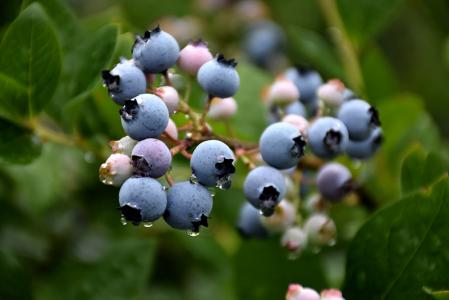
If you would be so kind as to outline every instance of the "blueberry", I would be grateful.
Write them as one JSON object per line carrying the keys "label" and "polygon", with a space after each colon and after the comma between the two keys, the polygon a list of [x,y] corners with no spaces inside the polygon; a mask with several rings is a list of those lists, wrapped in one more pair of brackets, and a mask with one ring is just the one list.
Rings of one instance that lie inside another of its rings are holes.
{"label": "blueberry", "polygon": [[179,58],[177,63],[180,69],[189,74],[195,76],[202,65],[209,61],[213,59],[213,57],[208,48],[206,43],[201,40],[191,42],[181,50]]}
{"label": "blueberry", "polygon": [[271,125],[264,130],[259,141],[260,152],[263,160],[268,164],[278,169],[285,169],[293,167],[298,163],[300,158],[304,153],[305,141],[299,130],[294,126],[290,124],[282,122],[278,122]]}
{"label": "blueberry", "polygon": [[317,90],[322,83],[323,82],[321,77],[317,71],[305,67],[299,66],[295,68],[288,68],[284,74],[287,78],[293,81],[299,90],[301,95],[300,102],[307,103],[312,102],[316,98],[316,94]]}
{"label": "blueberry", "polygon": [[165,129],[168,123],[169,113],[165,103],[157,96],[150,94],[142,94],[132,99],[125,101],[125,104],[120,111],[121,117],[121,122],[124,130],[132,139],[141,140],[148,138],[158,137]]}
{"label": "blueberry", "polygon": [[216,140],[209,140],[201,143],[196,147],[192,154],[190,164],[192,171],[192,173],[202,185],[213,187],[218,186],[221,188],[228,189],[231,185],[231,175],[235,173],[235,166],[234,168],[235,157],[231,149],[227,145],[220,141]]}
{"label": "blueberry", "polygon": [[370,135],[373,129],[380,125],[379,115],[376,109],[364,100],[357,99],[351,101],[345,102],[341,107],[338,112],[338,118],[346,125],[349,134],[349,138],[354,141],[359,141],[367,139]]}
{"label": "blueberry", "polygon": [[207,92],[211,96],[222,98],[232,97],[238,89],[240,84],[240,79],[236,69],[237,62],[233,59],[226,60],[223,55],[219,54],[216,58],[202,65],[197,74],[197,79],[203,90]]}
{"label": "blueberry", "polygon": [[296,101],[286,106],[285,111],[285,115],[293,114],[294,115],[298,115],[304,117],[307,115],[305,106],[300,102],[298,101]]}
{"label": "blueberry", "polygon": [[342,81],[336,79],[332,79],[322,85],[318,88],[317,93],[318,98],[322,100],[325,104],[331,107],[339,107],[343,103],[344,99],[345,87]]}
{"label": "blueberry", "polygon": [[118,104],[123,105],[125,100],[128,100],[140,94],[145,93],[147,85],[145,76],[143,72],[130,61],[123,60],[123,61],[116,65],[111,71],[107,70],[102,71],[102,75],[103,81],[107,88],[113,100]]}
{"label": "blueberry", "polygon": [[290,80],[283,77],[278,77],[275,81],[270,87],[268,92],[267,99],[268,103],[274,104],[278,104],[283,105],[292,103],[299,99],[300,92],[294,83]]}
{"label": "blueberry", "polygon": [[131,222],[135,225],[137,225],[141,222],[153,222],[163,215],[167,205],[167,197],[163,188],[159,182],[151,178],[145,177],[131,177],[124,182],[119,192],[119,196],[120,210],[126,220]]}
{"label": "blueberry", "polygon": [[146,73],[162,73],[167,71],[171,67],[175,65],[179,55],[179,45],[173,36],[161,30],[158,26],[152,30],[144,32],[144,36],[137,36],[133,49],[133,57],[139,67]]}
{"label": "blueberry", "polygon": [[198,233],[201,225],[202,226],[208,227],[208,219],[212,209],[213,202],[212,197],[207,189],[201,185],[187,181],[174,184],[167,192],[167,208],[164,214],[164,219],[169,226],[178,229],[184,229],[189,230],[194,233]]}
{"label": "blueberry", "polygon": [[370,136],[366,139],[361,141],[352,141],[350,138],[345,149],[346,154],[352,158],[359,159],[366,159],[372,157],[377,151],[380,147],[383,142],[383,135],[382,130],[379,126],[372,131]]}
{"label": "blueberry", "polygon": [[243,41],[242,47],[252,63],[264,68],[271,68],[274,60],[282,54],[286,43],[286,38],[281,28],[274,23],[269,21],[265,21],[257,23],[250,28],[246,34]]}
{"label": "blueberry", "polygon": [[323,117],[318,119],[310,125],[308,132],[308,143],[313,153],[322,158],[332,158],[343,152],[346,146],[348,139],[348,133],[345,125],[338,119],[331,117]]}
{"label": "blueberry", "polygon": [[172,160],[172,156],[169,149],[164,143],[159,140],[151,138],[147,138],[137,143],[132,152],[132,158],[133,164],[135,168],[135,174],[141,176],[147,177],[158,178],[164,175],[169,169],[171,165]]}
{"label": "blueberry", "polygon": [[329,163],[321,167],[318,173],[317,178],[317,186],[318,190],[322,196],[326,199],[334,202],[340,200],[352,189],[353,185],[352,176],[350,171],[344,166],[338,163]]}
{"label": "blueberry", "polygon": [[284,175],[279,171],[274,168],[267,166],[260,166],[249,172],[244,182],[244,192],[245,196],[251,204],[262,212],[264,216],[269,216],[273,215],[276,206],[283,198],[286,192],[286,188]]}
{"label": "blueberry", "polygon": [[237,228],[242,237],[247,238],[266,238],[268,235],[268,233],[261,221],[261,216],[258,209],[257,209],[249,203],[246,201],[240,209],[240,211],[237,224]]}
{"label": "blueberry", "polygon": [[126,154],[116,154],[112,154],[100,167],[99,172],[101,182],[108,185],[119,186],[127,179],[132,175],[134,169],[133,168],[131,160]]}

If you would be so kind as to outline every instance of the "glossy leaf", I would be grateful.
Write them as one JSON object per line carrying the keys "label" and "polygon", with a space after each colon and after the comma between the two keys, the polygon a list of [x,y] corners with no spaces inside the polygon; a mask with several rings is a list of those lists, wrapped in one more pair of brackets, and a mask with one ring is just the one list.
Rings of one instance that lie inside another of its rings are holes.
{"label": "glossy leaf", "polygon": [[11,118],[31,116],[40,112],[50,100],[58,84],[61,65],[61,56],[59,44],[54,30],[49,19],[39,4],[34,3],[25,9],[11,25],[5,35],[0,47],[0,89],[8,92],[0,94],[0,111],[2,115]]}
{"label": "glossy leaf", "polygon": [[422,288],[424,286],[431,286],[437,289],[443,289],[448,287],[447,272],[449,265],[449,258],[445,251],[449,246],[448,218],[449,212],[449,180],[444,179],[433,188],[431,193],[423,194],[414,194],[379,211],[360,230],[352,243],[348,253],[347,270],[347,276],[344,289],[344,295],[349,299],[432,299]]}

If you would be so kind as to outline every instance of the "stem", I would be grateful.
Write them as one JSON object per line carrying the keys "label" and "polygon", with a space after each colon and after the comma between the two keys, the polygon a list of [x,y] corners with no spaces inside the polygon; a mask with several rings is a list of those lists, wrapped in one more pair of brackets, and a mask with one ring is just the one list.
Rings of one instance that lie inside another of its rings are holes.
{"label": "stem", "polygon": [[214,97],[212,95],[208,95],[208,97],[207,101],[205,105],[205,107],[201,115],[200,121],[201,125],[201,126],[205,127],[206,123],[206,117],[209,111],[212,100]]}
{"label": "stem", "polygon": [[168,70],[166,70],[162,72],[163,78],[164,76],[165,84],[168,86],[172,86],[172,83],[170,79],[168,74]]}
{"label": "stem", "polygon": [[166,180],[168,185],[171,187],[174,185],[174,180],[172,176],[167,172],[165,175],[165,180]]}
{"label": "stem", "polygon": [[334,43],[338,48],[341,60],[350,86],[359,94],[363,94],[364,88],[364,84],[361,69],[356,51],[347,33],[343,22],[339,13],[337,5],[335,0],[319,0],[322,13],[329,27],[329,30]]}

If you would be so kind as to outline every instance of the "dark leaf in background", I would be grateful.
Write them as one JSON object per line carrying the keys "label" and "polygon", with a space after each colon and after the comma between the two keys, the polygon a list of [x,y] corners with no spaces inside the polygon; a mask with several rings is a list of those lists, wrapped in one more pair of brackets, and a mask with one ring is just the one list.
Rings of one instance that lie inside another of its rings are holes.
{"label": "dark leaf in background", "polygon": [[59,44],[54,30],[50,21],[39,4],[32,4],[21,12],[17,19],[11,24],[2,41],[0,51],[0,89],[8,92],[0,94],[0,113],[7,118],[24,118],[39,113],[50,100],[58,84],[61,65],[61,56]]}

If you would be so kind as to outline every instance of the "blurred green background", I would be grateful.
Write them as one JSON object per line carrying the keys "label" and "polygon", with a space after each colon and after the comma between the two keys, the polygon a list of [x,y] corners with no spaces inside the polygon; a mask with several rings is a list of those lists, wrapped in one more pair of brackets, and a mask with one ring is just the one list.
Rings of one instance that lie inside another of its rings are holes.
{"label": "blurred green background", "polygon": [[[404,195],[404,183],[421,188],[428,187],[432,181],[418,180],[414,177],[435,179],[447,172],[449,124],[449,2],[442,0],[341,0],[263,1],[261,15],[281,26],[287,41],[282,66],[305,64],[316,68],[326,79],[339,77],[379,109],[386,138],[384,146],[375,158],[363,163],[345,161],[358,177],[370,205],[365,206],[349,201],[334,206],[331,213],[337,224],[339,239],[337,245],[318,254],[307,253],[297,260],[288,260],[276,236],[264,241],[242,240],[234,229],[239,207],[244,200],[241,189],[246,169],[240,165],[231,191],[217,191],[210,228],[195,239],[169,228],[159,220],[151,229],[121,225],[117,207],[118,189],[102,185],[98,179],[98,168],[109,153],[107,142],[123,135],[115,106],[100,83],[100,70],[114,66],[120,56],[129,57],[134,35],[158,24],[177,37],[182,47],[190,39],[204,37],[214,53],[219,51],[238,58],[241,88],[236,97],[240,109],[232,124],[242,139],[256,141],[266,125],[264,108],[260,100],[261,88],[273,80],[278,69],[267,70],[251,64],[240,47],[252,20],[255,7],[245,8],[241,1],[211,0],[67,0],[9,0],[0,2],[0,94],[0,192],[0,299],[171,299],[283,299],[288,283],[298,282],[318,290],[327,287],[345,287],[352,299],[361,298],[350,286],[354,283],[344,273],[354,265],[346,265],[348,249],[355,234],[375,209],[390,205]],[[30,52],[45,57],[47,63],[33,64],[35,73],[18,73],[22,57],[30,57]],[[441,242],[432,255],[446,257],[439,265],[448,267],[449,238],[442,232]],[[174,179],[185,180],[190,172],[184,159],[175,159]],[[26,103],[21,101],[25,96],[8,78],[36,87]],[[27,53],[27,39],[34,29],[41,34],[33,40],[37,49]],[[443,267],[441,277],[430,289],[449,289]],[[401,164],[411,151],[414,155],[407,172],[401,171]],[[418,292],[409,298],[388,294],[388,299],[425,299]],[[423,171],[429,151],[436,158],[426,167],[432,170],[431,175]],[[340,50],[349,46],[356,64],[347,59]],[[192,97],[197,100],[203,97],[198,87],[194,87]],[[347,31],[343,37],[335,33],[334,25]],[[26,16],[36,17],[35,27],[29,25]],[[430,263],[414,270],[426,274]],[[422,293],[422,282],[410,282]],[[438,208],[445,213],[446,201]],[[221,131],[222,125],[214,124]]]}

